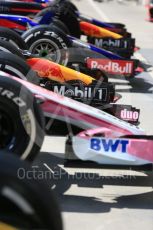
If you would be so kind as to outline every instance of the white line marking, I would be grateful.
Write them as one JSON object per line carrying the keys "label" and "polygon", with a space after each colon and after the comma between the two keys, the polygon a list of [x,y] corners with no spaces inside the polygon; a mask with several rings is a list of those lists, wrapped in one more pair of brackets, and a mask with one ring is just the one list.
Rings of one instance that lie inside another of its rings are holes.
{"label": "white line marking", "polygon": [[129,80],[118,78],[110,78],[110,82],[115,83],[113,82],[118,83],[125,83],[129,84]]}
{"label": "white line marking", "polygon": [[115,89],[118,90],[129,90],[129,92],[131,88],[132,90],[132,86],[130,85],[116,85]]}
{"label": "white line marking", "polygon": [[153,78],[153,71],[147,73]]}
{"label": "white line marking", "polygon": [[54,171],[45,163],[42,164],[50,171],[50,172],[54,174]]}
{"label": "white line marking", "polygon": [[93,2],[93,0],[88,0],[89,4],[93,7],[91,8],[94,8],[97,13],[103,21],[110,22],[110,20],[106,15],[96,4],[96,3]]}

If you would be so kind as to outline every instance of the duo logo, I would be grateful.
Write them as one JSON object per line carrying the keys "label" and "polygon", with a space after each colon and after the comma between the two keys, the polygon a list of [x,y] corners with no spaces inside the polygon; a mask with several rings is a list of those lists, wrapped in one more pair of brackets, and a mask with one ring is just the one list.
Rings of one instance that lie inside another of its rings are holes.
{"label": "duo logo", "polygon": [[92,138],[90,141],[90,147],[92,150],[101,151],[99,150],[104,150],[106,152],[112,151],[111,152],[121,151],[122,153],[126,153],[127,151],[127,147],[129,143],[129,141],[128,140],[116,139],[104,139]]}

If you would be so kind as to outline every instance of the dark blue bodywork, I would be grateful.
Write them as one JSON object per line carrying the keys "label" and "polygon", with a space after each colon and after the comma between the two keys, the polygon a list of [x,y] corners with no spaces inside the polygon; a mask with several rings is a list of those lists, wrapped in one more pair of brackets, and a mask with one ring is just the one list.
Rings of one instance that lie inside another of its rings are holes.
{"label": "dark blue bodywork", "polygon": [[[1,19],[4,20],[4,19],[8,21],[8,25],[10,21],[11,22],[16,23],[17,27],[15,28],[14,28],[17,32],[22,33],[31,28],[35,26],[41,25],[43,24],[48,25],[52,22],[54,15],[52,12],[48,12],[41,18],[37,21],[37,22],[27,17],[22,16],[10,15],[0,14],[0,26],[2,26],[1,23]],[[123,58],[120,56],[111,52],[97,47],[93,45],[87,43],[83,43],[84,47],[86,44],[86,48],[87,48],[93,51],[103,55],[104,56],[110,59],[122,60]],[[71,40],[73,42],[75,41],[81,44],[82,41],[77,39],[76,38],[71,36],[67,36],[67,38]],[[22,30],[20,29],[20,26],[22,26],[26,29]],[[5,26],[8,27],[7,22]],[[18,27],[19,24],[19,29]]]}

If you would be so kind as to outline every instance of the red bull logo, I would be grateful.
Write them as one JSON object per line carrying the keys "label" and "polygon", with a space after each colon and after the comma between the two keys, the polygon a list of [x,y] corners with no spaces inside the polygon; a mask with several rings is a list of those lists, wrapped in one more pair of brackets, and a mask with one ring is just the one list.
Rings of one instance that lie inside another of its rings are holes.
{"label": "red bull logo", "polygon": [[60,82],[64,82],[64,77],[62,73],[62,71],[59,65],[50,61],[44,59],[34,58],[30,58],[32,59],[28,59],[27,62],[31,67],[33,70],[37,72],[40,77],[43,77]]}
{"label": "red bull logo", "polygon": [[98,69],[103,70],[111,74],[131,75],[133,72],[133,70],[134,66],[133,61],[118,60],[114,60],[98,59],[89,59],[91,58],[87,59],[87,64],[88,68],[93,69]]}

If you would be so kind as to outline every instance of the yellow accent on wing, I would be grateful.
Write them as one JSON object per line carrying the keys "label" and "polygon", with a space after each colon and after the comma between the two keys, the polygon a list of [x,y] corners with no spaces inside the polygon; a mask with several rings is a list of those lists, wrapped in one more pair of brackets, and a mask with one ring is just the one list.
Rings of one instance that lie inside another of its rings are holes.
{"label": "yellow accent on wing", "polygon": [[13,227],[10,225],[6,224],[2,222],[0,222],[0,230],[18,230],[18,229]]}
{"label": "yellow accent on wing", "polygon": [[62,83],[73,80],[79,80],[83,82],[84,84],[88,85],[92,83],[95,79],[90,76],[84,74],[69,68],[58,64],[50,61],[46,59],[35,58],[31,58],[27,60],[27,62],[31,67],[32,69],[38,73],[40,77],[48,78],[48,79],[60,82],[61,83]]}
{"label": "yellow accent on wing", "polygon": [[93,37],[99,38],[110,37],[115,39],[119,39],[123,37],[122,35],[118,34],[106,29],[100,27],[87,22],[82,21],[81,23],[80,21],[80,25],[81,31],[83,31],[85,35],[87,35]]}

